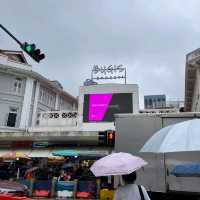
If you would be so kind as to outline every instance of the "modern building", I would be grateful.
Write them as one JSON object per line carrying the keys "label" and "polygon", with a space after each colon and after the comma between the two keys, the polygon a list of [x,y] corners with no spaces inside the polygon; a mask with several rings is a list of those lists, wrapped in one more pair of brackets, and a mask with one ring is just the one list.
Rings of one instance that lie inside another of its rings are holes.
{"label": "modern building", "polygon": [[184,100],[170,100],[166,101],[166,108],[174,108],[179,110],[180,109],[184,107]]}
{"label": "modern building", "polygon": [[188,112],[199,112],[200,110],[200,48],[197,49],[186,55],[186,59],[185,78],[185,111]]}
{"label": "modern building", "polygon": [[139,113],[139,93],[137,84],[121,84],[113,83],[111,84],[101,84],[85,86],[80,86],[79,97],[78,113],[79,119],[79,123],[82,124],[82,129],[88,131],[86,130],[100,131],[111,130],[115,130],[114,121],[114,115],[121,113]]}
{"label": "modern building", "polygon": [[144,98],[144,108],[147,109],[154,109],[165,108],[166,106],[166,96],[164,95],[145,95]]}
{"label": "modern building", "polygon": [[12,127],[25,128],[35,126],[37,121],[38,115],[42,112],[46,111],[65,110],[70,111],[77,110],[77,99],[65,91],[63,89],[62,85],[57,81],[51,81],[46,78],[37,72],[33,71],[32,67],[28,64],[22,52],[20,51],[0,50],[0,111],[1,109],[0,118],[0,127]]}

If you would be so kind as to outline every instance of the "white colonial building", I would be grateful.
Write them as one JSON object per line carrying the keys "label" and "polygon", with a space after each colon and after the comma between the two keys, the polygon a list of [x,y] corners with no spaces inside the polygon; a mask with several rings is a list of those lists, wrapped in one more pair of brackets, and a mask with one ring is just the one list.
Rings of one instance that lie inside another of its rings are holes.
{"label": "white colonial building", "polygon": [[68,111],[77,110],[77,99],[65,91],[63,89],[62,85],[57,81],[51,81],[46,78],[40,74],[34,71],[32,67],[28,64],[22,52],[18,51],[0,50],[0,111],[0,127],[9,127],[24,128],[31,127],[35,126],[38,121],[37,119],[41,112],[60,110],[64,110]]}

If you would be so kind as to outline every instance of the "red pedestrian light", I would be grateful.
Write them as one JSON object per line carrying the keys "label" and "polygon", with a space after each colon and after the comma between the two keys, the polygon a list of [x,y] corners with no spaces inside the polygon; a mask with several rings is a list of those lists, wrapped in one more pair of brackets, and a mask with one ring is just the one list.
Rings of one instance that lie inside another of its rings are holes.
{"label": "red pedestrian light", "polygon": [[115,132],[111,130],[109,131],[107,131],[107,145],[112,146],[114,146],[115,142]]}
{"label": "red pedestrian light", "polygon": [[109,140],[113,140],[114,138],[114,136],[112,132],[108,133],[108,138]]}

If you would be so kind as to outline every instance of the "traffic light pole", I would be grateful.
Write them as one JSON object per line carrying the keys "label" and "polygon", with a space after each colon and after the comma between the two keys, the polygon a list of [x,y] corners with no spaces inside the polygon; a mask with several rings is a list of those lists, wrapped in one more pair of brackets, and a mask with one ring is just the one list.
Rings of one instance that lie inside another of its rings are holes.
{"label": "traffic light pole", "polygon": [[12,34],[1,24],[0,23],[0,28],[4,31],[14,40],[20,45],[21,49],[25,52],[33,59],[37,62],[39,63],[40,61],[41,60],[45,58],[45,54],[41,53],[40,50],[41,49],[36,49],[36,45],[34,44],[30,44],[26,42],[22,43]]}
{"label": "traffic light pole", "polygon": [[2,29],[13,39],[21,46],[19,47],[22,47],[22,43],[13,35],[1,24],[0,25],[1,30]]}

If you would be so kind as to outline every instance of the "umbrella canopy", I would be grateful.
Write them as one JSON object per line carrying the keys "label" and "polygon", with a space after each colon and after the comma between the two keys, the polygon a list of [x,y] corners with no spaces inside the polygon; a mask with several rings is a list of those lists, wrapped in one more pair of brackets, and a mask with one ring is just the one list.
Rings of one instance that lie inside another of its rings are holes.
{"label": "umbrella canopy", "polygon": [[20,158],[24,158],[29,159],[29,156],[26,154],[20,151],[12,151],[10,152],[9,152],[5,154],[2,155],[3,158],[9,158],[13,159]]}
{"label": "umbrella canopy", "polygon": [[79,153],[77,151],[73,150],[55,150],[57,151],[53,151],[52,153],[54,156],[58,156],[71,157],[75,157],[79,155]]}
{"label": "umbrella canopy", "polygon": [[194,120],[190,120],[179,123],[163,128],[154,134],[144,145],[140,151],[141,152],[147,152],[162,153],[172,152],[193,151],[199,151],[200,149],[200,131],[199,133],[200,127],[200,119],[192,119]]}
{"label": "umbrella canopy", "polygon": [[26,170],[25,174],[35,171],[40,168],[38,167],[33,167],[31,168]]}
{"label": "umbrella canopy", "polygon": [[121,152],[119,153],[114,153],[104,157],[98,160],[92,165],[90,169],[93,173],[94,175],[98,177],[101,176],[118,175],[129,174],[137,170],[147,164],[148,163],[141,158],[136,156],[130,155],[132,154],[126,153]]}

